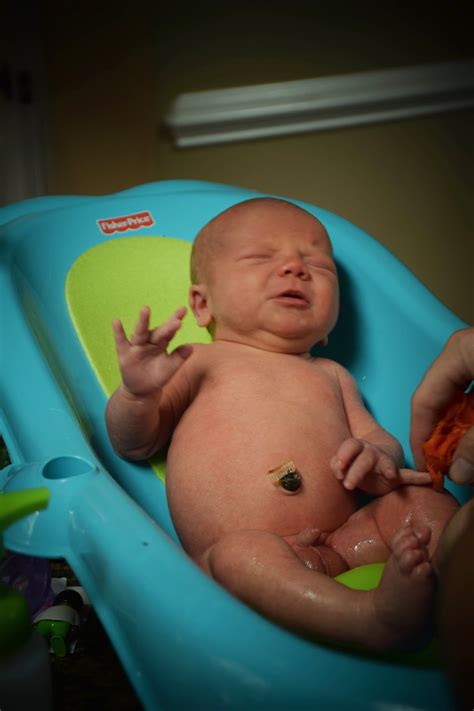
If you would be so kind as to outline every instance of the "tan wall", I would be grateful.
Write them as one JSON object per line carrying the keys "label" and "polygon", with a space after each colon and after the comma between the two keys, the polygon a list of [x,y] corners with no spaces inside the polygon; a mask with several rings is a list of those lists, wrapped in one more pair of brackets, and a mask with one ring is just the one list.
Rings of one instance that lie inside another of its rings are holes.
{"label": "tan wall", "polygon": [[161,12],[143,0],[107,10],[88,3],[76,3],[65,11],[63,2],[49,2],[48,56],[50,71],[50,115],[53,161],[51,192],[100,194],[151,181],[170,178],[195,178],[238,185],[309,201],[343,215],[377,238],[410,267],[439,298],[468,323],[474,321],[472,271],[474,263],[472,205],[473,111],[454,112],[413,120],[274,139],[182,150],[174,149],[160,122],[178,92],[316,76],[464,57],[470,53],[467,26],[459,17],[417,15],[416,8],[365,12],[358,15],[319,9],[316,2],[283,2],[242,4],[236,10],[226,3],[208,2],[194,10]]}

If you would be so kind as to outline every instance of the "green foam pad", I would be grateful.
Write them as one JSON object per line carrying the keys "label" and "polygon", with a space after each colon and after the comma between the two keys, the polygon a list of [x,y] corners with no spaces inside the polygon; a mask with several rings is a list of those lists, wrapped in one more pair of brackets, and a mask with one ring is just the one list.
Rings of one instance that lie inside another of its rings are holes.
{"label": "green foam pad", "polygon": [[[66,278],[66,299],[71,317],[81,343],[100,384],[108,398],[121,383],[111,323],[116,317],[121,320],[128,336],[132,332],[137,321],[140,308],[144,305],[151,306],[151,328],[167,320],[174,311],[188,302],[189,274],[189,262],[192,245],[188,242],[172,238],[147,236],[114,239],[95,246],[81,255],[73,264]],[[170,348],[189,342],[211,342],[207,330],[198,327],[192,314],[188,313],[179,332],[171,343]],[[159,477],[164,481],[165,457],[162,453],[153,458],[150,463]]]}

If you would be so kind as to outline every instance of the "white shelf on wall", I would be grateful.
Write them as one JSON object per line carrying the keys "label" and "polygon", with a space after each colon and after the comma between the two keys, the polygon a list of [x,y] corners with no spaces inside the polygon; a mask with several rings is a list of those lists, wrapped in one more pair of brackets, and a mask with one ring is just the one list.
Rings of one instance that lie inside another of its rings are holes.
{"label": "white shelf on wall", "polygon": [[474,60],[447,62],[284,82],[187,93],[177,96],[164,121],[177,147],[190,147],[310,132],[419,116],[474,106]]}

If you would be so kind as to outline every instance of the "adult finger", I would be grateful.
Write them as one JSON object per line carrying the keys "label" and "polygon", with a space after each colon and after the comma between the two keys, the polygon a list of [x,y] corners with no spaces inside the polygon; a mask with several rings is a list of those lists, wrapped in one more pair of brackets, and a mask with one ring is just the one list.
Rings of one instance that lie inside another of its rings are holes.
{"label": "adult finger", "polygon": [[411,404],[410,444],[417,469],[423,469],[425,464],[421,446],[428,439],[447,406],[457,393],[464,390],[474,376],[474,328],[467,328],[456,332],[450,338],[441,353],[436,359],[425,375],[413,396]]}
{"label": "adult finger", "polygon": [[409,484],[414,485],[427,485],[431,484],[431,478],[428,472],[424,471],[418,471],[410,469],[403,468],[399,470],[399,476],[401,484],[405,485]]}
{"label": "adult finger", "polygon": [[459,484],[474,484],[474,427],[471,427],[461,439],[458,444],[449,473],[449,478],[453,481]]}
{"label": "adult finger", "polygon": [[459,385],[456,380],[452,380],[451,360],[444,360],[440,357],[433,364],[421,382],[412,399],[411,409],[410,445],[414,457],[415,465],[419,470],[424,468],[424,456],[422,450],[422,444],[429,438],[448,405],[465,384]]}

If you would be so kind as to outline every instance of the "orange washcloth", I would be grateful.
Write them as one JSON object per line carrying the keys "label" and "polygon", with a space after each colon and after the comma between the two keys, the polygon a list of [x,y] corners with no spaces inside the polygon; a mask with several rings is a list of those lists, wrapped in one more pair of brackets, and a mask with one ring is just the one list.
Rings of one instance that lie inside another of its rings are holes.
{"label": "orange washcloth", "polygon": [[448,472],[459,441],[462,437],[474,424],[474,388],[468,394],[460,393],[451,403],[429,438],[422,446],[425,457],[427,470],[432,478],[433,488],[438,491],[443,491],[443,478]]}

